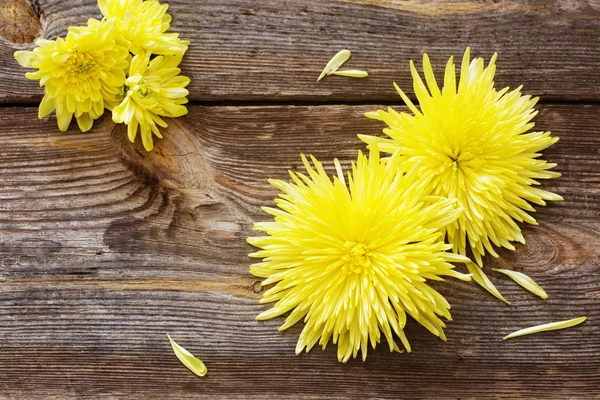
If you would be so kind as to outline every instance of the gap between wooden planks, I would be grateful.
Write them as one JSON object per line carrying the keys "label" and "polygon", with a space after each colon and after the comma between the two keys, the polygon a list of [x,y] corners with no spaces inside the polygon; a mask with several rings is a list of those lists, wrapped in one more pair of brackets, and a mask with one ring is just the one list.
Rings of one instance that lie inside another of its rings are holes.
{"label": "gap between wooden planks", "polygon": [[[547,188],[566,197],[564,202],[537,208],[538,227],[524,226],[527,246],[518,245],[516,252],[501,251],[502,260],[486,259],[486,266],[524,270],[546,288],[551,298],[541,301],[502,276],[491,275],[504,295],[513,302],[512,308],[500,303],[474,284],[452,281],[436,286],[451,301],[454,321],[448,323],[448,343],[442,342],[411,321],[406,330],[414,350],[412,354],[389,353],[383,342],[366,360],[339,365],[333,344],[325,353],[316,347],[309,355],[293,355],[301,324],[282,334],[276,331],[283,318],[259,323],[253,317],[266,307],[257,304],[261,287],[248,271],[250,246],[244,243],[254,221],[269,219],[258,206],[271,203],[277,191],[267,185],[267,178],[286,178],[287,168],[301,169],[299,152],[316,155],[330,170],[333,156],[347,164],[363,146],[356,133],[378,134],[383,126],[361,115],[377,106],[339,106],[190,107],[189,115],[173,121],[154,152],[146,153],[127,142],[123,126],[115,127],[107,114],[89,133],[57,131],[54,119],[38,121],[36,108],[0,108],[0,398],[77,398],[102,396],[181,399],[203,394],[224,398],[259,396],[263,398],[342,398],[359,395],[382,398],[423,397],[445,398],[594,397],[600,385],[600,302],[600,172],[598,154],[600,150],[599,105],[540,105],[536,129],[550,129],[562,139],[543,154],[550,162],[557,162],[564,177],[547,182]],[[502,343],[501,336],[517,328],[586,314],[590,321],[576,329],[538,335]],[[210,373],[202,380],[187,372],[172,354],[165,331],[206,362]]]}

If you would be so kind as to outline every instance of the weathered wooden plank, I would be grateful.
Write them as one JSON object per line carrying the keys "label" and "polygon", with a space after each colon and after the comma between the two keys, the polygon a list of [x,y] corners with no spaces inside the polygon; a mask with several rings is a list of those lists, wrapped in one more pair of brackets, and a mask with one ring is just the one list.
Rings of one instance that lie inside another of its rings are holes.
{"label": "weathered wooden plank", "polygon": [[[190,99],[205,101],[280,101],[285,100],[365,102],[396,101],[397,96],[391,84],[396,81],[410,93],[412,86],[408,66],[409,59],[420,60],[422,52],[429,52],[436,71],[440,72],[449,56],[461,57],[466,46],[471,46],[473,55],[489,57],[495,52],[499,53],[497,81],[499,85],[515,87],[523,83],[528,92],[550,99],[600,99],[600,87],[600,6],[597,1],[576,0],[490,1],[438,1],[426,2],[387,0],[347,0],[343,1],[271,0],[206,0],[199,2],[191,0],[170,0],[169,9],[173,16],[173,28],[192,43],[183,65],[184,72],[192,78]],[[37,30],[36,16],[40,16],[40,36],[48,38],[64,35],[69,25],[84,23],[90,16],[99,17],[94,0],[38,0],[33,9],[26,7],[19,24],[14,23],[16,12],[7,14],[6,28],[0,37],[0,102],[9,103],[38,101],[42,93],[36,82],[27,81],[12,55],[15,50],[32,47],[21,43],[30,39]],[[314,81],[330,57],[345,46],[354,52],[346,67],[369,70],[370,76],[365,79],[330,77],[319,83]],[[1,0],[0,7],[18,9],[26,0]]]}
{"label": "weathered wooden plank", "polygon": [[[454,321],[448,324],[446,344],[410,321],[407,334],[413,346],[412,354],[389,354],[382,345],[365,361],[339,365],[333,348],[296,357],[293,353],[300,326],[280,334],[276,329],[282,319],[258,323],[252,318],[265,307],[257,304],[261,287],[248,271],[250,246],[244,242],[254,221],[267,219],[257,206],[270,203],[276,192],[266,184],[267,177],[285,178],[287,169],[300,166],[298,152],[312,153],[324,161],[336,157],[348,162],[362,146],[356,133],[378,134],[382,126],[361,114],[378,106],[262,107],[191,107],[189,116],[170,122],[169,131],[149,155],[129,145],[122,130],[106,118],[85,135],[74,129],[61,135],[53,122],[38,121],[35,108],[0,108],[0,397],[10,399],[46,399],[116,397],[182,399],[201,394],[224,398],[278,398],[417,397],[444,398],[595,397],[600,395],[600,289],[600,190],[598,105],[542,105],[537,120],[539,129],[552,129],[562,140],[545,153],[546,158],[557,163],[564,177],[547,183],[548,188],[565,196],[565,201],[539,209],[539,226],[524,228],[527,246],[519,246],[515,252],[502,251],[502,261],[487,260],[487,264],[524,271],[545,287],[551,297],[544,302],[517,287],[506,277],[492,275],[502,293],[514,303],[508,308],[472,284],[452,281],[438,286],[451,302]],[[520,327],[587,314],[589,321],[577,328],[501,342],[501,336]],[[206,362],[210,373],[201,380],[184,369],[172,353],[165,332]]]}

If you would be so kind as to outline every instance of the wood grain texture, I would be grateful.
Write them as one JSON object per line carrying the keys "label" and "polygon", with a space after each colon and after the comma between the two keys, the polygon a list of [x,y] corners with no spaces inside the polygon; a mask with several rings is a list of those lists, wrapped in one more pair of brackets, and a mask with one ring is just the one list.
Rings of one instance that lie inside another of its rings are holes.
{"label": "wood grain texture", "polygon": [[[600,398],[600,144],[599,105],[541,105],[536,127],[551,130],[562,140],[545,152],[545,159],[558,163],[562,178],[548,182],[546,188],[563,195],[566,201],[538,209],[539,227],[523,227],[528,246],[517,246],[516,252],[502,251],[502,261],[486,260],[487,268],[502,267],[526,272],[546,289],[551,298],[543,302],[501,275],[490,276],[514,306],[505,306],[472,283],[451,281],[437,286],[453,306],[445,344],[411,320],[406,331],[413,348],[413,354],[389,353],[382,344],[365,362],[354,360],[343,366],[336,361],[335,348],[294,356],[300,325],[282,333],[275,331],[283,319],[257,323],[253,317],[267,307],[258,305],[261,287],[248,271],[250,246],[244,243],[254,221],[269,219],[258,206],[271,203],[276,191],[265,183],[268,178],[285,178],[287,169],[301,166],[298,152],[311,153],[326,162],[336,156],[347,163],[361,146],[356,133],[378,134],[382,126],[361,116],[378,106],[337,106],[191,107],[188,116],[169,123],[171,127],[150,155],[126,143],[124,130],[105,117],[86,135],[74,130],[60,134],[53,121],[38,121],[36,108],[0,108],[0,399],[130,398],[185,399],[204,395],[216,398],[424,398]],[[584,315],[590,319],[580,327],[501,342],[502,336],[521,327]],[[206,362],[209,374],[201,380],[187,371],[173,354],[165,333]]]}
{"label": "wood grain texture", "polygon": [[[395,81],[409,93],[413,92],[408,63],[411,58],[420,62],[422,53],[428,52],[439,77],[448,57],[455,56],[459,61],[467,45],[471,46],[473,55],[489,58],[494,52],[499,52],[497,85],[514,87],[523,84],[527,92],[547,99],[596,100],[600,98],[600,3],[596,0],[445,1],[439,0],[429,2],[396,0],[261,0],[171,0],[168,7],[173,17],[172,28],[192,43],[183,65],[183,72],[191,77],[190,99],[201,101],[289,101],[354,102],[399,101],[391,83]],[[16,44],[13,35],[0,37],[0,104],[30,103],[40,101],[42,92],[37,83],[24,78],[25,70],[18,66],[12,55],[15,50],[32,48],[33,44]],[[100,15],[94,0],[36,0],[34,9],[41,22],[41,37],[52,38],[65,35],[68,26],[83,24],[90,17]],[[365,79],[329,77],[317,84],[315,80],[329,59],[341,48],[350,48],[354,54],[345,67],[368,70],[371,75]]]}

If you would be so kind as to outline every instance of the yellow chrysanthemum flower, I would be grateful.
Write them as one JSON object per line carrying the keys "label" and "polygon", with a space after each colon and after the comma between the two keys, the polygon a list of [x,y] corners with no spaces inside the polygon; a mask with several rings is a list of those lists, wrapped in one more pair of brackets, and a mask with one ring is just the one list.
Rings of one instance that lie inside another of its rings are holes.
{"label": "yellow chrysanthemum flower", "polygon": [[157,137],[163,138],[157,126],[167,127],[167,123],[160,117],[178,117],[187,114],[187,109],[183,104],[187,103],[188,90],[184,88],[190,83],[190,78],[179,75],[180,71],[179,66],[182,56],[159,56],[150,60],[151,53],[143,53],[135,56],[131,62],[128,77],[125,82],[126,88],[126,95],[121,104],[113,108],[113,121],[119,123],[123,122],[128,125],[128,136],[130,141],[134,142],[139,127],[144,147],[147,151],[153,150],[153,132]]}
{"label": "yellow chrysanthemum flower", "polygon": [[249,256],[264,260],[251,266],[251,273],[264,279],[262,286],[276,285],[264,293],[261,303],[277,302],[273,308],[260,314],[258,320],[270,319],[291,311],[279,330],[285,330],[303,318],[305,323],[296,348],[297,355],[305,348],[307,352],[318,342],[324,349],[331,338],[338,347],[338,361],[345,362],[362,351],[362,358],[366,360],[368,343],[375,348],[383,332],[392,351],[399,351],[392,333],[397,335],[406,349],[411,349],[403,331],[407,313],[434,334],[445,340],[443,329],[445,325],[439,316],[450,319],[449,305],[442,295],[428,285],[426,280],[442,280],[443,275],[469,280],[469,276],[454,271],[451,262],[467,262],[467,257],[444,252],[452,247],[444,243],[439,229],[457,218],[461,211],[452,200],[423,196],[429,184],[414,173],[405,175],[398,172],[398,156],[386,161],[381,161],[377,149],[371,149],[369,158],[360,152],[346,182],[339,161],[335,160],[336,175],[332,181],[319,161],[311,157],[314,167],[302,156],[308,175],[290,172],[293,183],[276,180],[268,181],[283,192],[275,201],[279,208],[262,207],[264,211],[275,216],[273,222],[256,223],[254,229],[266,232],[268,236],[247,238],[249,243],[261,249]]}
{"label": "yellow chrysanthemum flower", "polygon": [[443,89],[439,90],[427,55],[422,56],[426,87],[411,60],[410,66],[419,108],[395,85],[397,90],[414,115],[399,113],[392,109],[367,114],[368,117],[383,121],[390,127],[383,130],[391,139],[359,135],[362,140],[388,153],[399,152],[401,170],[417,174],[424,179],[430,179],[428,194],[454,199],[464,211],[459,218],[446,226],[447,239],[455,252],[466,255],[467,241],[479,266],[486,251],[498,258],[492,244],[514,250],[511,241],[526,243],[516,221],[537,224],[528,212],[535,211],[530,203],[545,205],[545,200],[562,200],[561,196],[538,188],[538,179],[558,178],[560,173],[548,171],[557,165],[540,159],[540,151],[557,142],[558,138],[551,137],[549,132],[527,132],[535,125],[530,121],[537,113],[533,107],[539,99],[520,94],[521,87],[509,92],[509,87],[496,92],[494,85],[496,54],[485,68],[482,57],[471,60],[468,48],[463,57],[458,88],[455,79],[455,67],[451,57],[446,66]]}
{"label": "yellow chrysanthemum flower", "polygon": [[36,41],[37,47],[32,51],[16,51],[14,57],[23,67],[39,69],[38,71],[25,74],[28,79],[40,80],[40,86],[45,87],[45,94],[39,108],[39,119],[56,110],[58,126],[61,131],[66,131],[74,114],[81,130],[85,132],[91,128],[94,120],[102,115],[105,107],[110,108],[120,101],[127,66],[130,54],[115,35],[114,20],[101,21],[90,19],[86,27],[70,27],[66,39],[58,38],[53,41],[42,39]]}
{"label": "yellow chrysanthemum flower", "polygon": [[117,26],[122,37],[128,42],[130,51],[135,55],[148,51],[154,54],[167,55],[183,55],[188,48],[189,42],[181,40],[176,33],[166,33],[170,26],[171,16],[165,12],[169,9],[167,4],[162,5],[156,0],[98,0],[98,5],[105,18],[116,18]]}

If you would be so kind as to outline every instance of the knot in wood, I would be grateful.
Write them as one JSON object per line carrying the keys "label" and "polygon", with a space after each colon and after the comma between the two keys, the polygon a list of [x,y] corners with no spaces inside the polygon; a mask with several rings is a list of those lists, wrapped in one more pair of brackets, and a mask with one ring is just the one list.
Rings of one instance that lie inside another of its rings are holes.
{"label": "knot in wood", "polygon": [[0,36],[13,43],[22,44],[32,43],[39,34],[40,30],[40,22],[38,16],[31,6],[24,0],[0,0]]}

